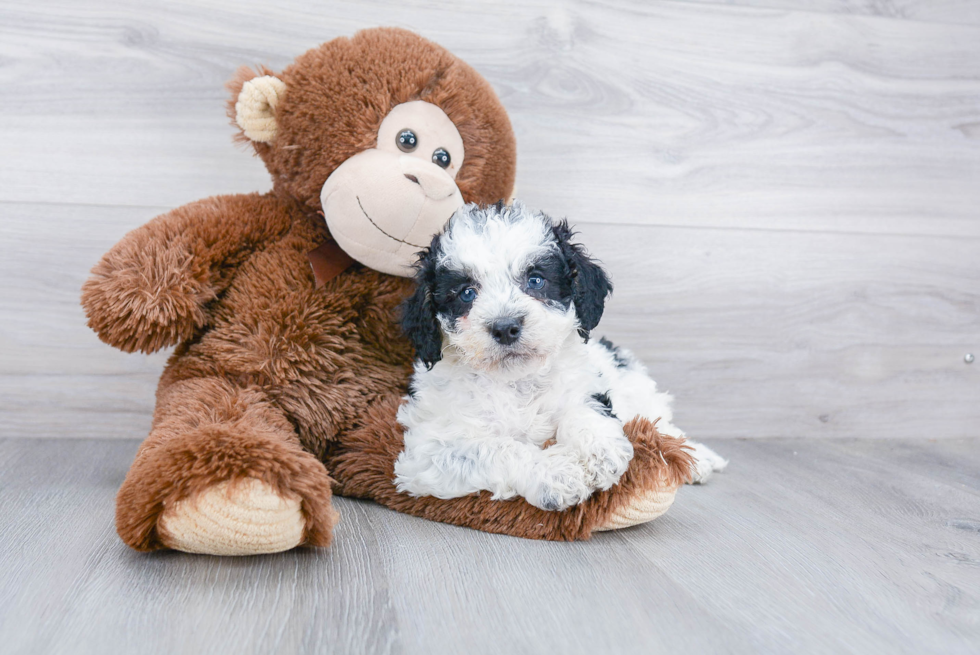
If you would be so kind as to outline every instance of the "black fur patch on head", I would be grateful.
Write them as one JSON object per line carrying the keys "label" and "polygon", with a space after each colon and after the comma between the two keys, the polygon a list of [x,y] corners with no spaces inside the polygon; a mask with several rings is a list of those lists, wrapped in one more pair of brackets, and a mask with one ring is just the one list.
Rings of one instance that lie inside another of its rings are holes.
{"label": "black fur patch on head", "polygon": [[464,302],[459,294],[468,287],[477,287],[471,277],[465,272],[438,266],[437,262],[441,253],[441,235],[435,235],[429,248],[420,253],[415,278],[416,292],[403,303],[402,328],[415,348],[417,357],[430,369],[442,358],[442,330],[439,318],[443,318],[448,326],[454,326],[459,318],[467,315],[472,306],[472,302]]}
{"label": "black fur patch on head", "polygon": [[627,368],[631,362],[627,358],[622,355],[619,348],[610,341],[604,337],[599,339],[599,344],[601,345],[611,353],[618,368]]}
{"label": "black fur patch on head", "polygon": [[588,340],[589,332],[596,327],[603,313],[605,300],[614,288],[603,269],[589,257],[583,246],[570,242],[574,235],[567,221],[564,220],[553,226],[553,233],[563,257],[569,267],[572,290],[572,296],[580,326],[579,332],[584,339]]}
{"label": "black fur patch on head", "polygon": [[415,349],[417,358],[430,368],[442,358],[442,333],[437,319],[436,306],[433,296],[437,278],[436,265],[436,257],[441,247],[441,236],[436,234],[428,248],[419,253],[415,278],[416,290],[402,305],[402,317],[401,321],[403,330]]}
{"label": "black fur patch on head", "polygon": [[[560,307],[565,311],[571,306],[573,299],[573,279],[569,265],[563,256],[557,252],[548,255],[536,261],[528,269],[521,283],[524,292],[533,297],[543,301],[547,304]],[[528,281],[532,276],[541,276],[545,282],[544,288],[539,289],[529,288]]]}
{"label": "black fur patch on head", "polygon": [[618,418],[614,412],[611,400],[606,392],[603,393],[593,394],[592,399],[596,401],[600,406],[599,411],[605,416],[613,418]]}
{"label": "black fur patch on head", "polygon": [[456,321],[461,317],[466,316],[472,307],[472,303],[466,303],[460,299],[460,292],[469,287],[476,287],[470,276],[463,272],[446,268],[436,268],[432,288],[432,298],[437,316],[445,318],[451,326],[455,326]]}

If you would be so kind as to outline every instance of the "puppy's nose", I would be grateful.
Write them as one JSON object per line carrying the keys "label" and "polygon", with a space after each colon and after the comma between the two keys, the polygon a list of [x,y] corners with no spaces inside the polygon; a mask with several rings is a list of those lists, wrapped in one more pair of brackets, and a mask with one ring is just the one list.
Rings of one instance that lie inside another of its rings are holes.
{"label": "puppy's nose", "polygon": [[495,341],[503,345],[510,345],[517,341],[521,335],[523,318],[506,317],[493,320],[490,331]]}

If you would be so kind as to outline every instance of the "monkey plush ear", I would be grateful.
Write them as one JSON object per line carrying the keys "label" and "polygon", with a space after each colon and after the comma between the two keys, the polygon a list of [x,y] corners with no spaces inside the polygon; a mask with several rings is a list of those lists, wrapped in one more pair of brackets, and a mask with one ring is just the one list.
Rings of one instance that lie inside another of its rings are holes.
{"label": "monkey plush ear", "polygon": [[570,243],[574,235],[566,220],[553,226],[554,234],[572,275],[572,298],[580,325],[579,334],[588,341],[589,333],[599,322],[604,310],[605,299],[612,291],[613,287],[606,273],[594,260],[589,257],[582,245]]}
{"label": "monkey plush ear", "polygon": [[438,247],[439,235],[433,239],[432,246],[420,254],[415,280],[416,288],[415,293],[402,304],[402,328],[416,351],[416,357],[430,369],[442,358],[442,332],[436,316],[436,308],[432,298],[435,284],[435,258],[432,252]]}
{"label": "monkey plush ear", "polygon": [[265,143],[273,141],[277,130],[275,114],[276,107],[286,91],[285,83],[270,74],[247,80],[242,87],[235,104],[235,121],[249,140]]}

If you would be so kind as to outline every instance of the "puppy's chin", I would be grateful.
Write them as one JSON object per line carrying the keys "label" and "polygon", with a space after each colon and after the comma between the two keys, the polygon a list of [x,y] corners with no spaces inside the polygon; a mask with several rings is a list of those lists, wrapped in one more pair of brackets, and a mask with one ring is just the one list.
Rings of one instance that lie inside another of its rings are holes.
{"label": "puppy's chin", "polygon": [[459,363],[475,370],[487,372],[520,372],[536,370],[546,364],[548,359],[549,353],[540,353],[528,348],[522,348],[519,344],[515,347],[501,347],[491,342],[483,343],[451,343],[452,349]]}
{"label": "puppy's chin", "polygon": [[484,370],[521,374],[538,370],[547,364],[549,358],[548,354],[544,354],[531,351],[504,351],[497,357],[486,359],[482,362]]}

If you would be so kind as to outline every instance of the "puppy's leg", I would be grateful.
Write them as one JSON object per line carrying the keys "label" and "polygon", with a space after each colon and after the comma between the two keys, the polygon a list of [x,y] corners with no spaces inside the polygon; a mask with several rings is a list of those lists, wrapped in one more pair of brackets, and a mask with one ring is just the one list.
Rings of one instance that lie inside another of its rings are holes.
{"label": "puppy's leg", "polygon": [[468,435],[446,439],[444,430],[434,430],[431,438],[426,436],[427,426],[418,426],[406,433],[405,449],[395,462],[395,483],[398,491],[416,496],[433,496],[444,499],[455,498],[487,490],[493,492],[493,499],[509,499],[521,494],[533,505],[542,509],[559,510],[579,503],[591,493],[584,470],[574,454],[563,448],[550,448],[544,451],[536,446],[505,438]]}
{"label": "puppy's leg", "polygon": [[693,449],[691,454],[695,460],[691,484],[703,484],[711,476],[713,472],[723,471],[728,464],[728,461],[706,446],[697,442],[687,440],[686,445]]}
{"label": "puppy's leg", "polygon": [[[612,381],[611,388],[608,393],[617,414],[622,420],[627,421],[635,417],[642,417],[656,424],[657,431],[665,435],[686,440],[685,432],[672,424],[672,398],[670,394],[657,390],[656,384],[632,355],[624,349],[620,348],[615,351],[619,360],[627,365],[605,370],[605,378]],[[691,483],[701,483],[707,480],[713,472],[723,470],[728,462],[706,446],[688,440],[687,445],[696,461],[696,465],[692,472]]]}
{"label": "puppy's leg", "polygon": [[591,495],[595,487],[591,483],[592,476],[583,464],[580,452],[563,444],[556,444],[542,450],[538,450],[530,474],[523,482],[522,496],[532,505],[545,510],[560,511],[581,503]]}
{"label": "puppy's leg", "polygon": [[702,484],[708,480],[713,473],[723,471],[728,464],[727,460],[705,445],[686,439],[685,433],[671,423],[669,413],[669,396],[660,393],[656,399],[660,405],[653,407],[654,419],[657,411],[663,412],[660,416],[660,420],[656,422],[657,430],[666,435],[685,439],[687,447],[691,448],[691,454],[695,461],[695,466],[692,470],[692,477],[688,484]]}
{"label": "puppy's leg", "polygon": [[633,455],[633,447],[623,430],[622,424],[604,407],[596,403],[597,406],[583,405],[565,412],[559,421],[556,439],[558,445],[564,446],[578,454],[588,477],[588,484],[592,490],[607,490],[615,484],[625,472]]}

